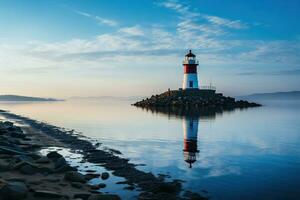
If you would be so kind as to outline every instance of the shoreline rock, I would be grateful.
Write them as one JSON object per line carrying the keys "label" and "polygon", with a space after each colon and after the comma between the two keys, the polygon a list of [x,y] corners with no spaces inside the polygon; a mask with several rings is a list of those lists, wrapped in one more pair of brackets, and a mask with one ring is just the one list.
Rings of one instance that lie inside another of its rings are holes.
{"label": "shoreline rock", "polygon": [[[20,127],[15,126],[12,122],[0,122],[0,200],[24,200],[28,199],[32,200],[49,199],[74,199],[79,193],[86,192],[88,196],[92,196],[95,191],[99,191],[101,188],[95,188],[91,190],[91,186],[87,182],[84,175],[77,172],[77,169],[72,167],[68,164],[63,156],[56,152],[51,152],[46,155],[48,156],[41,156],[38,151],[41,148],[31,148],[37,144],[36,138],[29,134],[25,134]],[[76,184],[81,186],[74,187]],[[65,170],[58,170],[62,168]],[[105,198],[106,194],[103,195]]]}

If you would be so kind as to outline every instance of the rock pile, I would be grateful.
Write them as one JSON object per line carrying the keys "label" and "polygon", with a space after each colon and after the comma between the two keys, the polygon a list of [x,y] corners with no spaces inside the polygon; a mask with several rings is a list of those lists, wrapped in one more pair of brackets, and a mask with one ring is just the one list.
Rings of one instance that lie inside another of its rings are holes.
{"label": "rock pile", "polygon": [[46,199],[80,199],[84,200],[97,199],[120,199],[117,195],[101,194],[100,189],[104,187],[103,183],[96,186],[87,184],[88,181],[94,178],[98,178],[102,175],[91,173],[84,175],[78,172],[76,168],[70,166],[62,155],[55,151],[49,153],[45,156],[40,155],[38,151],[41,147],[33,138],[23,132],[22,129],[9,122],[0,122],[0,200]]}
{"label": "rock pile", "polygon": [[242,108],[262,106],[260,104],[248,102],[249,101],[237,100],[236,102],[235,98],[222,96],[224,95],[220,93],[217,93],[213,90],[207,90],[192,89],[188,90],[176,90],[168,91],[158,95],[153,95],[149,98],[147,98],[133,104],[134,106],[147,108],[156,107],[169,107],[200,108],[222,108],[226,109],[235,108]]}

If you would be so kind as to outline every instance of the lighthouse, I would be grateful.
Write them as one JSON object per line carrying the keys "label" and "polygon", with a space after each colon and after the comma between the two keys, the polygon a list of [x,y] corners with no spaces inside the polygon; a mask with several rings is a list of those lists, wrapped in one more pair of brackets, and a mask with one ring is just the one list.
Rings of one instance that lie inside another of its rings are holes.
{"label": "lighthouse", "polygon": [[192,168],[192,164],[197,161],[197,155],[199,152],[198,148],[197,147],[197,141],[198,129],[199,119],[195,118],[185,118],[183,119],[183,123],[184,143],[184,150],[183,148],[184,156],[184,161],[188,163],[190,168]]}
{"label": "lighthouse", "polygon": [[196,56],[193,54],[191,50],[189,50],[189,53],[185,55],[185,58],[183,62],[184,70],[183,86],[182,87],[184,90],[189,89],[196,89],[200,88],[198,86],[197,67],[199,63],[196,59]]}

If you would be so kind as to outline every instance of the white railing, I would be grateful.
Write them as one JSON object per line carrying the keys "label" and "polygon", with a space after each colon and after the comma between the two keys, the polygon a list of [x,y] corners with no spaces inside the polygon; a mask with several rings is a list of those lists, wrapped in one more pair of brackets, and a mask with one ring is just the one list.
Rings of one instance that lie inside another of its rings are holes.
{"label": "white railing", "polygon": [[208,85],[210,86],[200,86],[200,89],[207,90],[216,90],[216,87],[214,86]]}
{"label": "white railing", "polygon": [[185,60],[184,59],[183,64],[199,64],[199,61],[195,60]]}

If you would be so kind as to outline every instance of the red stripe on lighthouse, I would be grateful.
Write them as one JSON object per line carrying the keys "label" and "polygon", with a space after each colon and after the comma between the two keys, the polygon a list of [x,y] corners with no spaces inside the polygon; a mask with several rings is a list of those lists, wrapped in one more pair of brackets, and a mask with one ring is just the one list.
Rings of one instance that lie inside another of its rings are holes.
{"label": "red stripe on lighthouse", "polygon": [[193,73],[193,74],[197,73],[197,65],[184,65],[184,73],[186,74]]}

